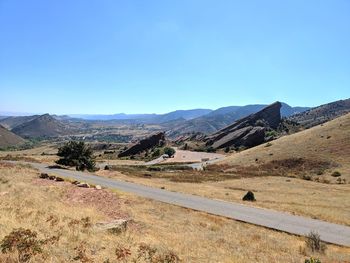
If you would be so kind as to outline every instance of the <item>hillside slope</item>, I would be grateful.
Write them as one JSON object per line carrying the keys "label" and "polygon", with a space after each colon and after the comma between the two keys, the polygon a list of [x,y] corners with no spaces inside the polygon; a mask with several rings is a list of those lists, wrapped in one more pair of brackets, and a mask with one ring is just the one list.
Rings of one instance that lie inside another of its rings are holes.
{"label": "hillside slope", "polygon": [[350,112],[350,99],[344,99],[346,100],[341,100],[322,105],[294,115],[287,118],[290,120],[298,123],[305,128],[309,128],[331,120]]}
{"label": "hillside slope", "polygon": [[16,116],[6,117],[0,120],[0,125],[1,125],[10,130],[16,127],[17,126],[27,122],[33,120],[41,115],[33,115],[31,116]]}
{"label": "hillside slope", "polygon": [[15,146],[19,145],[25,142],[25,140],[17,135],[8,130],[2,126],[0,124],[0,148],[4,148],[8,147]]}
{"label": "hillside slope", "polygon": [[232,155],[223,160],[219,165],[238,166],[260,165],[279,160],[283,161],[300,158],[304,160],[312,160],[314,164],[329,163],[333,165],[328,169],[328,174],[335,170],[339,171],[350,180],[350,114],[347,114],[331,121],[294,134],[282,137],[270,143],[261,145]]}
{"label": "hillside slope", "polygon": [[26,137],[32,138],[39,137],[55,137],[61,135],[65,135],[69,133],[69,128],[65,125],[48,114],[44,114],[30,121],[15,127],[12,131],[13,132],[18,135],[25,138]]}

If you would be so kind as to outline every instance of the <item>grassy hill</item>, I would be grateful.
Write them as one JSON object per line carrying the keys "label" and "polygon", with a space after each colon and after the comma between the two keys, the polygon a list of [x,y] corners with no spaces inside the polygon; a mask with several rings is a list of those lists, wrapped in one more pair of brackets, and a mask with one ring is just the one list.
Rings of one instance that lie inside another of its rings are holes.
{"label": "grassy hill", "polygon": [[350,178],[350,114],[347,114],[331,121],[291,135],[282,137],[272,142],[267,143],[232,155],[216,165],[231,169],[239,167],[243,173],[242,167],[251,167],[244,172],[253,173],[259,170],[263,175],[272,174],[270,175],[281,174],[288,175],[293,174],[302,175],[309,179],[331,181],[335,182],[339,177],[330,176],[334,171],[338,171],[342,174],[341,178],[349,182]]}
{"label": "grassy hill", "polygon": [[19,145],[25,142],[25,140],[17,135],[8,130],[2,126],[0,124],[0,148],[4,148],[8,147],[15,146]]}

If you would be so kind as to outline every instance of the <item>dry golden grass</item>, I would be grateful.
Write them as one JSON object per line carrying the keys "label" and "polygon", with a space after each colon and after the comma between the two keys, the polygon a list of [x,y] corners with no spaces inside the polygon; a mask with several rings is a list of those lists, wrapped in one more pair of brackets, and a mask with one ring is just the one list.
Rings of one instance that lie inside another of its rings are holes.
{"label": "dry golden grass", "polygon": [[48,143],[48,144],[38,147],[30,149],[23,150],[17,151],[0,151],[0,158],[2,158],[6,156],[11,156],[15,159],[16,158],[23,158],[21,159],[27,158],[36,161],[49,164],[53,164],[56,159],[57,161],[57,146],[53,144]]}
{"label": "dry golden grass", "polygon": [[[143,178],[136,176],[125,175],[119,172],[113,171],[100,171],[96,174],[103,176],[160,188],[164,186],[166,190],[193,194],[210,198],[242,203],[248,205],[278,210],[327,221],[341,224],[350,225],[350,184],[345,184],[340,185],[319,183],[295,178],[278,177],[274,176],[233,179],[216,182],[191,183],[177,182],[173,182],[163,178]],[[257,202],[251,203],[242,202],[242,198],[250,189],[256,194]],[[181,171],[176,174],[181,177]]]}
{"label": "dry golden grass", "polygon": [[[179,256],[183,262],[302,262],[307,257],[311,256],[311,252],[300,252],[300,247],[305,246],[302,238],[271,230],[218,217],[152,201],[126,194],[116,193],[120,215],[127,215],[134,220],[126,232],[119,235],[115,235],[98,231],[86,224],[82,218],[89,218],[92,224],[110,219],[111,215],[106,213],[104,209],[85,202],[84,199],[67,198],[73,186],[68,184],[37,179],[37,172],[25,166],[16,166],[0,163],[0,241],[14,229],[21,227],[37,231],[39,240],[55,237],[60,238],[42,246],[43,253],[34,256],[30,262],[103,262],[108,259],[112,262],[130,262],[138,253],[139,244],[143,243],[157,249],[159,256],[170,255],[169,249]],[[313,254],[324,262],[349,262],[350,249],[329,245],[326,254]],[[0,262],[18,262],[16,253],[0,254]],[[116,248],[120,254],[128,250],[131,254],[125,261],[117,259]],[[94,195],[94,191],[87,189],[89,194]],[[148,262],[143,259],[136,262]]]}

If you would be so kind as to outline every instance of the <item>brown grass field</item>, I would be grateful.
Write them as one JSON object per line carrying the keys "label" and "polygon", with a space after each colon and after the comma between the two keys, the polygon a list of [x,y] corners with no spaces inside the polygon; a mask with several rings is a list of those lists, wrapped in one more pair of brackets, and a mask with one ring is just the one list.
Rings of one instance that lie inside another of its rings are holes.
{"label": "brown grass field", "polygon": [[[178,257],[183,262],[303,262],[306,257],[314,256],[319,258],[324,262],[349,262],[350,248],[327,245],[326,253],[320,254],[304,249],[305,244],[303,238],[247,224],[152,201],[126,194],[104,190],[84,189],[78,188],[67,182],[56,182],[37,178],[39,173],[27,166],[19,165],[0,164],[0,241],[13,230],[20,228],[29,229],[37,233],[37,239],[45,242],[40,243],[41,252],[32,255],[29,262],[172,262],[167,260]],[[117,218],[130,218],[132,220],[125,233],[113,234],[98,230],[93,227],[96,222],[113,220]],[[11,252],[0,254],[0,262],[18,262],[19,255],[17,249]],[[144,256],[141,251],[154,251],[155,255],[152,260]]]}

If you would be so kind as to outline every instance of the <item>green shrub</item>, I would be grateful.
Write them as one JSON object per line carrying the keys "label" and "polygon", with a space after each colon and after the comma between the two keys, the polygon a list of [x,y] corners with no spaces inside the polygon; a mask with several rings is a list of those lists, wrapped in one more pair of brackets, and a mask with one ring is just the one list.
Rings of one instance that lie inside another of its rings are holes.
{"label": "green shrub", "polygon": [[161,171],[162,170],[161,167],[153,167],[151,166],[146,169],[149,171]]}
{"label": "green shrub", "polygon": [[340,177],[341,175],[342,174],[338,171],[334,171],[331,175],[331,176],[336,177]]}
{"label": "green shrub", "polygon": [[321,261],[319,259],[311,257],[310,259],[305,259],[305,263],[321,263]]}
{"label": "green shrub", "polygon": [[164,150],[164,154],[166,154],[170,157],[172,157],[175,153],[176,152],[175,149],[174,149],[170,147],[165,147]]}
{"label": "green shrub", "polygon": [[93,153],[92,149],[83,142],[70,141],[58,149],[58,156],[61,157],[56,163],[62,165],[76,167],[77,170],[82,171],[86,169],[90,171],[95,171],[95,162],[93,157]]}
{"label": "green shrub", "polygon": [[268,131],[265,132],[265,137],[277,137],[277,135],[278,135],[276,131],[272,130]]}
{"label": "green shrub", "polygon": [[310,175],[304,175],[303,174],[302,179],[310,181],[312,179]]}
{"label": "green shrub", "polygon": [[152,156],[153,158],[156,157],[160,156],[160,150],[161,149],[157,148],[152,152]]}
{"label": "green shrub", "polygon": [[211,153],[216,152],[215,148],[211,146],[207,148],[206,151],[206,152]]}

